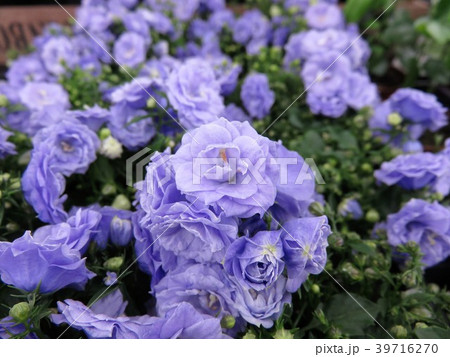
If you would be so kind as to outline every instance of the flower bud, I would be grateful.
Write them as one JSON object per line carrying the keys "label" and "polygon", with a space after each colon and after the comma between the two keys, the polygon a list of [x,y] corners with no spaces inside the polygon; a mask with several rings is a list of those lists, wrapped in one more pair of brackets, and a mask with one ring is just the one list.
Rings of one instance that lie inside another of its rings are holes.
{"label": "flower bud", "polygon": [[365,217],[367,219],[365,220],[371,223],[375,223],[379,221],[380,220],[380,216],[378,212],[376,210],[372,209],[368,210]]}
{"label": "flower bud", "polygon": [[402,339],[407,337],[408,336],[408,332],[406,328],[400,325],[396,325],[390,329],[390,331],[394,336],[396,338]]}
{"label": "flower bud", "polygon": [[341,271],[347,274],[352,280],[357,281],[361,281],[363,278],[362,272],[355,267],[354,265],[349,262],[345,262],[341,268]]}
{"label": "flower bud", "polygon": [[402,121],[402,118],[399,114],[394,112],[388,115],[388,123],[393,126],[395,126],[400,125]]}
{"label": "flower bud", "polygon": [[107,128],[102,128],[99,133],[99,137],[102,141],[103,140],[111,136],[111,131]]}
{"label": "flower bud", "polygon": [[128,210],[131,208],[131,204],[129,200],[125,195],[121,194],[117,196],[116,197],[113,202],[112,205],[113,208],[124,210]]}
{"label": "flower bud", "polygon": [[123,149],[121,143],[117,140],[111,136],[110,136],[101,141],[101,145],[99,151],[99,153],[106,157],[110,159],[113,159],[120,158],[123,152]]}
{"label": "flower bud", "polygon": [[112,243],[118,246],[126,246],[131,241],[132,235],[132,228],[131,221],[127,219],[122,219],[117,216],[115,216],[112,220],[110,224],[110,236]]}
{"label": "flower bud", "polygon": [[151,109],[155,108],[157,103],[156,104],[156,100],[152,97],[150,97],[147,101],[146,103],[147,107],[147,108]]}
{"label": "flower bud", "polygon": [[437,284],[433,283],[431,283],[427,285],[428,289],[431,293],[435,294],[439,293],[440,289],[440,288]]}
{"label": "flower bud", "polygon": [[102,189],[101,193],[105,196],[111,195],[116,193],[116,186],[112,184],[105,184]]}
{"label": "flower bud", "polygon": [[248,331],[243,337],[243,339],[256,339],[256,335],[251,331]]}
{"label": "flower bud", "polygon": [[311,290],[314,294],[318,294],[320,293],[320,289],[319,285],[315,284],[313,284],[311,288]]}
{"label": "flower bud", "polygon": [[318,202],[314,202],[309,206],[309,210],[313,215],[318,216],[320,216],[324,215],[324,208],[322,204]]}
{"label": "flower bud", "polygon": [[423,306],[419,306],[421,307],[416,307],[411,310],[411,313],[421,318],[430,319],[432,318],[432,314],[430,310]]}
{"label": "flower bud", "polygon": [[225,315],[221,320],[221,327],[227,329],[232,329],[235,325],[236,321],[234,317],[231,315]]}
{"label": "flower bud", "polygon": [[415,325],[415,329],[427,328],[429,326],[425,323],[421,322],[417,322]]}
{"label": "flower bud", "polygon": [[412,270],[408,270],[410,271],[407,271],[403,274],[401,279],[402,283],[403,284],[408,288],[412,288],[416,286],[417,286],[419,279],[417,272]]}
{"label": "flower bud", "polygon": [[109,259],[102,265],[108,270],[113,271],[119,271],[122,266],[124,261],[123,257],[114,257]]}
{"label": "flower bud", "polygon": [[294,337],[294,335],[288,330],[284,330],[286,329],[282,328],[278,330],[277,330],[274,335],[273,338],[276,339],[293,339]]}
{"label": "flower bud", "polygon": [[0,109],[1,107],[5,107],[7,106],[9,102],[7,97],[4,95],[0,94]]}
{"label": "flower bud", "polygon": [[17,304],[16,304],[10,309],[9,314],[15,321],[20,323],[23,322],[27,321],[28,318],[31,310],[29,304],[25,302],[21,302]]}

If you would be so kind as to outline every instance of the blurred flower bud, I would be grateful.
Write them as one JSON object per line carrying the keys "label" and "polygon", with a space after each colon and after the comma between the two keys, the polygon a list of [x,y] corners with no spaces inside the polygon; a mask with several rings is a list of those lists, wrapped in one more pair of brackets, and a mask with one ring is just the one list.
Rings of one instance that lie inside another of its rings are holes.
{"label": "blurred flower bud", "polygon": [[363,280],[363,276],[360,270],[357,269],[354,265],[349,262],[347,262],[342,265],[341,270],[344,273],[348,275],[351,279],[355,281],[359,281]]}
{"label": "blurred flower bud", "polygon": [[314,294],[318,294],[320,293],[320,289],[319,285],[315,284],[313,284],[311,288],[311,290]]}
{"label": "blurred flower bud", "polygon": [[7,106],[9,102],[6,96],[1,94],[0,95],[0,109],[1,107],[5,107]]}
{"label": "blurred flower bud", "polygon": [[277,330],[273,336],[274,339],[293,339],[294,337],[294,336],[290,331],[283,328],[282,328],[278,330]]}
{"label": "blurred flower bud", "polygon": [[115,257],[108,259],[103,265],[107,270],[114,271],[119,271],[122,266],[124,261],[123,257]]}
{"label": "blurred flower bud", "polygon": [[110,136],[103,140],[102,139],[101,145],[99,151],[99,153],[106,157],[110,159],[113,159],[120,158],[123,152],[123,149],[121,143],[117,140],[111,136]]}
{"label": "blurred flower bud", "polygon": [[321,216],[325,214],[323,205],[319,202],[312,202],[309,208],[310,213],[311,213],[316,216]]}
{"label": "blurred flower bud", "polygon": [[248,331],[243,337],[243,339],[256,339],[256,335],[251,331]]}
{"label": "blurred flower bud", "polygon": [[111,136],[111,131],[107,128],[102,128],[99,133],[99,137],[102,141],[103,140]]}
{"label": "blurred flower bud", "polygon": [[130,220],[126,219],[122,219],[117,216],[112,219],[110,226],[110,235],[112,243],[118,246],[126,246],[131,241],[132,235],[132,225]]}
{"label": "blurred flower bud", "polygon": [[116,193],[116,186],[112,184],[105,184],[102,189],[102,194],[106,196],[111,195]]}
{"label": "blurred flower bud", "polygon": [[368,210],[365,217],[367,219],[365,220],[371,223],[375,223],[379,221],[380,220],[380,216],[378,212],[376,210],[372,209]]}
{"label": "blurred flower bud", "polygon": [[125,195],[121,194],[119,194],[114,200],[112,204],[112,207],[117,209],[124,210],[128,210],[131,208],[131,204],[129,200]]}
{"label": "blurred flower bud", "polygon": [[401,124],[402,120],[402,118],[399,114],[394,112],[388,115],[388,123],[393,126],[397,126],[397,125]]}
{"label": "blurred flower bud", "polygon": [[406,328],[400,325],[396,325],[391,328],[390,331],[394,336],[396,338],[403,339],[407,337],[408,336],[408,332]]}

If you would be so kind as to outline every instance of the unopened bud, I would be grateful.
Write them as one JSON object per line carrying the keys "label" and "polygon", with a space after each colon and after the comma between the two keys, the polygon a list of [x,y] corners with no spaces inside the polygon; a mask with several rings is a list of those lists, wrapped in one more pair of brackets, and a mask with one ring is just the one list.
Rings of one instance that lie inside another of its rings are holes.
{"label": "unopened bud", "polygon": [[294,336],[290,331],[283,328],[277,330],[274,335],[273,338],[276,339],[293,339],[294,337]]}
{"label": "unopened bud", "polygon": [[16,304],[10,309],[9,314],[15,321],[20,323],[23,322],[27,321],[28,318],[31,310],[29,304],[25,302],[21,302],[17,304]]}
{"label": "unopened bud", "polygon": [[397,113],[392,113],[388,115],[388,123],[393,126],[397,126],[397,125],[401,124],[402,120],[402,117]]}
{"label": "unopened bud", "polygon": [[4,95],[0,94],[0,107],[5,107],[7,106],[9,102],[7,97]]}
{"label": "unopened bud", "polygon": [[390,329],[390,331],[394,336],[396,338],[403,339],[407,337],[408,336],[408,332],[406,328],[400,325],[396,325]]}
{"label": "unopened bud", "polygon": [[235,325],[236,321],[234,317],[231,315],[225,315],[221,320],[221,327],[227,329],[232,329]]}
{"label": "unopened bud", "polygon": [[102,139],[101,145],[99,151],[99,153],[106,157],[110,159],[115,159],[120,158],[123,152],[123,149],[121,143],[113,137],[111,136],[110,136],[103,140]]}
{"label": "unopened bud", "polygon": [[124,210],[128,210],[131,208],[131,204],[129,200],[125,195],[121,194],[117,196],[116,197],[113,202],[112,205],[113,208]]}
{"label": "unopened bud", "polygon": [[119,271],[122,266],[124,261],[123,257],[115,257],[108,259],[103,265],[107,270],[114,271]]}
{"label": "unopened bud", "polygon": [[365,217],[367,219],[365,220],[371,223],[375,223],[379,221],[380,220],[380,216],[378,212],[376,210],[372,209],[368,210]]}
{"label": "unopened bud", "polygon": [[314,202],[309,206],[309,210],[313,215],[318,216],[320,216],[324,215],[324,209],[323,205],[319,202]]}
{"label": "unopened bud", "polygon": [[251,331],[248,331],[243,337],[243,339],[256,339],[256,335]]}

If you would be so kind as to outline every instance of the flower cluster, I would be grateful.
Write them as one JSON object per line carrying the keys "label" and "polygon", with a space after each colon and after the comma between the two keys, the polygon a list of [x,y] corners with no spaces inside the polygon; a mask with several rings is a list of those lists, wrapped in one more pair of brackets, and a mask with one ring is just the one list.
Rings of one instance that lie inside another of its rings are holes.
{"label": "flower cluster", "polygon": [[[136,235],[136,252],[143,270],[152,273],[152,290],[156,296],[158,313],[163,315],[182,302],[190,302],[199,312],[222,318],[232,316],[236,321],[236,329],[242,329],[245,322],[270,328],[282,312],[283,305],[291,300],[289,292],[295,292],[310,274],[317,274],[323,270],[326,259],[327,238],[330,232],[326,217],[309,217],[307,208],[314,198],[314,182],[306,180],[302,185],[295,182],[305,163],[297,153],[287,151],[281,144],[258,135],[248,122],[232,122],[222,118],[185,134],[175,155],[168,152],[155,154],[148,168],[145,181],[139,184],[136,219],[140,227]],[[276,203],[304,207],[303,211],[292,211],[293,216],[281,222],[275,219]],[[295,159],[288,176],[284,178],[280,163],[285,158]],[[271,217],[276,224],[270,229],[263,217]]]}
{"label": "flower cluster", "polygon": [[301,75],[307,91],[307,103],[313,113],[336,118],[342,116],[346,111],[348,107],[358,110],[366,106],[374,106],[379,100],[376,86],[372,83],[365,67],[367,61],[370,55],[370,50],[365,40],[361,39],[357,28],[354,24],[346,25],[341,11],[337,5],[321,2],[308,8],[305,15],[310,30],[291,35],[285,47],[286,52],[284,60],[284,65],[287,70],[297,72],[301,68]]}

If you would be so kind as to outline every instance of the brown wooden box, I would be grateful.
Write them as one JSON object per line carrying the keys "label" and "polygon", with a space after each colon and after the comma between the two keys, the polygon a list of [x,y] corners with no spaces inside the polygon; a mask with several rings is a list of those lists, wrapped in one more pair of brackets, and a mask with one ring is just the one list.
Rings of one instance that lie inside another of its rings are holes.
{"label": "brown wooden box", "polygon": [[[6,61],[6,55],[9,50],[13,50],[24,51],[36,35],[40,34],[44,26],[50,22],[67,23],[69,16],[62,8],[55,4],[54,6],[50,5],[26,6],[0,6],[0,65],[4,65]],[[70,14],[75,15],[76,6],[63,6]]]}

